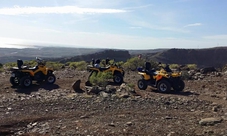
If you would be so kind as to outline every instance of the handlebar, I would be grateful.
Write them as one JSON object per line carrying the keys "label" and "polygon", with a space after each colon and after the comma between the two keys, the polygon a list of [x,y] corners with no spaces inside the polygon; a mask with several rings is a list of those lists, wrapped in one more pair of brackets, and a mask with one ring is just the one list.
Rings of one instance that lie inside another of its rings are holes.
{"label": "handlebar", "polygon": [[45,64],[44,60],[38,57],[36,57],[36,58],[38,65],[45,65]]}
{"label": "handlebar", "polygon": [[42,59],[38,57],[36,57],[36,60],[41,61],[42,61]]}

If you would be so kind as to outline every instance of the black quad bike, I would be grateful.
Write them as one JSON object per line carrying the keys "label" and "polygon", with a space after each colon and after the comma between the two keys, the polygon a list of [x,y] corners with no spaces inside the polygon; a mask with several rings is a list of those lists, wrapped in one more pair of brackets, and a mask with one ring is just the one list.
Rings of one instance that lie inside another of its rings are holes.
{"label": "black quad bike", "polygon": [[177,92],[183,91],[185,84],[183,80],[181,78],[181,72],[173,72],[167,64],[166,67],[161,67],[161,69],[159,70],[151,70],[151,64],[148,62],[146,62],[145,65],[145,69],[138,68],[138,72],[139,70],[138,74],[141,75],[141,79],[138,80],[137,84],[139,89],[142,90],[146,90],[148,86],[149,85],[155,88],[160,92],[165,93],[170,92],[172,89]]}
{"label": "black quad bike", "polygon": [[[119,84],[121,84],[123,81],[124,76],[125,72],[124,72],[123,68],[118,67],[116,64],[112,64],[108,65],[108,61],[110,60],[106,60],[106,64],[109,66],[103,67],[99,67],[100,61],[101,60],[96,60],[96,61],[95,63],[93,59],[92,61],[92,65],[88,65],[87,69],[90,73],[89,78],[90,78],[93,73],[97,73],[96,74],[100,72],[109,72],[113,75],[113,79],[114,83]],[[89,81],[89,79],[87,80]]]}
{"label": "black quad bike", "polygon": [[10,82],[13,86],[19,86],[19,85],[23,87],[28,87],[32,85],[32,81],[34,80],[35,81],[40,82],[44,81],[49,84],[53,84],[56,80],[56,78],[54,74],[53,73],[53,69],[49,68],[48,69],[45,65],[45,63],[41,58],[37,58],[36,56],[37,65],[34,67],[30,68],[26,66],[23,65],[23,61],[19,59],[17,61],[17,67],[13,67],[10,69],[11,73]]}

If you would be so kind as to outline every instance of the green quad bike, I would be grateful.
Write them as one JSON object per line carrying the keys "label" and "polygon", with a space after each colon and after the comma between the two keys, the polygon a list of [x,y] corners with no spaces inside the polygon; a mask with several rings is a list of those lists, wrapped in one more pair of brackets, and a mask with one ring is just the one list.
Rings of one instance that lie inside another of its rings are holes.
{"label": "green quad bike", "polygon": [[167,64],[166,67],[161,67],[161,69],[159,70],[150,70],[151,68],[151,64],[148,62],[146,62],[145,65],[145,69],[139,68],[138,69],[138,74],[141,75],[141,79],[138,80],[137,84],[139,89],[142,90],[146,90],[148,86],[149,85],[155,88],[160,92],[163,93],[167,93],[173,90],[177,92],[180,92],[184,90],[185,84],[183,80],[181,78],[181,72],[173,72]]}
{"label": "green quad bike", "polygon": [[[115,84],[122,84],[123,82],[124,75],[125,73],[123,69],[124,68],[121,68],[115,64],[111,64],[105,67],[99,67],[100,63],[100,62],[99,58],[97,61],[96,59],[96,63],[93,59],[92,61],[92,65],[88,65],[87,69],[90,73],[89,77],[88,78],[88,82],[89,82],[91,75],[95,73],[96,74],[98,74],[100,72],[110,72],[113,76],[113,80]],[[109,60],[106,60],[106,64],[108,64]]]}

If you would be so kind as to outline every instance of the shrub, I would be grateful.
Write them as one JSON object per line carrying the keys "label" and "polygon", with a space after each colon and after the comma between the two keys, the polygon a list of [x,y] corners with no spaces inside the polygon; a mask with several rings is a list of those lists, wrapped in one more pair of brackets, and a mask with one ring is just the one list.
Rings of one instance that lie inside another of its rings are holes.
{"label": "shrub", "polygon": [[84,61],[79,61],[81,62],[77,62],[76,67],[77,70],[86,70],[88,64]]}
{"label": "shrub", "polygon": [[191,78],[191,77],[188,72],[189,71],[182,71],[181,76],[182,80],[190,80]]}
{"label": "shrub", "polygon": [[190,70],[194,70],[197,69],[197,65],[195,64],[187,64],[187,66]]}
{"label": "shrub", "polygon": [[87,63],[84,61],[81,61],[77,62],[71,62],[69,63],[69,67],[72,68],[79,70],[86,70],[87,66]]}
{"label": "shrub", "polygon": [[10,62],[5,64],[6,69],[10,69],[12,67],[17,67],[17,63],[15,62]]}
{"label": "shrub", "polygon": [[120,67],[122,67],[124,63],[123,61],[119,61],[121,62],[116,62],[116,65]]}
{"label": "shrub", "polygon": [[37,64],[36,60],[32,60],[30,61],[24,61],[24,65],[23,63],[24,66],[33,67],[37,65]]}
{"label": "shrub", "polygon": [[90,83],[93,85],[104,86],[105,87],[108,83],[108,79],[112,79],[113,77],[112,73],[110,72],[97,72],[99,73],[93,72],[89,79]]}
{"label": "shrub", "polygon": [[64,65],[64,64],[57,62],[46,62],[46,66],[54,69],[54,70],[58,70],[62,68]]}
{"label": "shrub", "polygon": [[123,66],[124,69],[129,69],[134,71],[135,70],[139,67],[142,66],[144,66],[144,62],[146,62],[144,60],[137,57],[133,57],[135,58],[131,58],[127,60],[128,61],[124,63]]}
{"label": "shrub", "polygon": [[131,88],[135,88],[135,84],[131,83],[128,83],[127,86]]}
{"label": "shrub", "polygon": [[69,65],[69,67],[75,69],[76,67],[76,62],[70,62]]}
{"label": "shrub", "polygon": [[227,71],[227,65],[226,63],[223,67],[222,65],[221,71],[225,71],[223,72]]}
{"label": "shrub", "polygon": [[178,69],[179,67],[179,65],[177,64],[171,64],[169,65],[170,69]]}
{"label": "shrub", "polygon": [[69,66],[72,62],[67,62],[66,61],[65,66]]}

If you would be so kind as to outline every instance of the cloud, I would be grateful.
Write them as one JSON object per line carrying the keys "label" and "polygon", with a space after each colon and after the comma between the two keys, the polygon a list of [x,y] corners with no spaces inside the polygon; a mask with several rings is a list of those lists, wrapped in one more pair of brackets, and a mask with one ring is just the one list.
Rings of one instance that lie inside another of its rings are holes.
{"label": "cloud", "polygon": [[134,26],[128,28],[132,29],[142,29],[142,27]]}
{"label": "cloud", "polygon": [[199,23],[192,23],[194,24],[190,24],[183,26],[186,27],[190,27],[201,26],[203,24]]}
{"label": "cloud", "polygon": [[104,9],[96,8],[80,8],[76,6],[70,6],[52,7],[23,7],[15,6],[12,8],[1,8],[0,11],[0,15],[17,15],[34,14],[95,14],[112,13],[122,13],[127,12],[127,10],[115,9],[108,9],[102,8]]}
{"label": "cloud", "polygon": [[[24,39],[12,38],[4,37],[0,37],[0,48],[29,48],[27,47],[31,48],[34,47],[30,44],[36,42],[34,41]],[[25,43],[30,43],[29,45],[25,45]]]}
{"label": "cloud", "polygon": [[[4,45],[5,46],[16,46],[21,45],[19,46],[35,47],[31,45],[37,45],[48,46],[53,45],[57,46],[72,47],[95,48],[102,48],[125,49],[154,49],[158,47],[161,48],[207,48],[216,46],[218,42],[220,45],[227,45],[227,41],[217,42],[218,41],[213,40],[201,39],[188,39],[172,37],[165,37],[161,38],[157,37],[152,37],[132,36],[119,34],[101,33],[79,32],[62,32],[61,34],[57,34],[53,32],[46,34],[42,34],[32,33],[27,34],[27,37],[21,37],[14,40],[13,38],[3,39],[2,40],[0,36],[0,47]],[[29,38],[31,40],[25,40]]]}
{"label": "cloud", "polygon": [[188,2],[192,0],[177,0],[173,2],[179,3],[182,2]]}
{"label": "cloud", "polygon": [[214,35],[210,36],[205,36],[202,38],[209,39],[220,39],[218,40],[223,39],[227,40],[227,35]]}
{"label": "cloud", "polygon": [[173,32],[184,33],[189,33],[190,31],[177,27],[173,26],[168,26],[154,25],[148,22],[144,21],[136,21],[132,22],[132,25],[137,26],[142,28],[146,28],[154,30],[167,31]]}
{"label": "cloud", "polygon": [[127,7],[123,9],[131,10],[138,9],[147,8],[153,6],[153,4],[146,4],[148,5],[144,5],[135,7]]}

